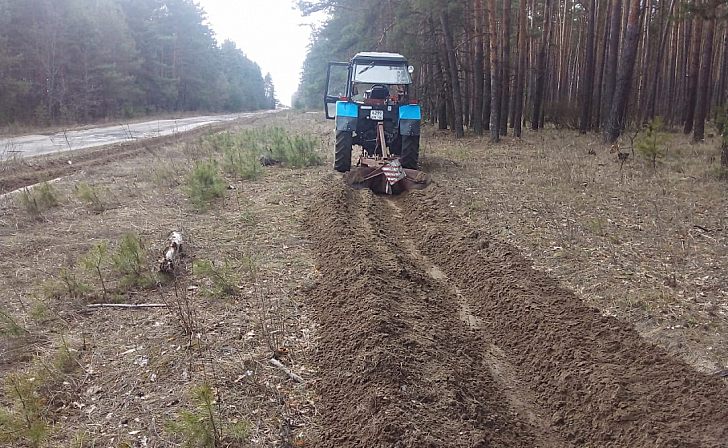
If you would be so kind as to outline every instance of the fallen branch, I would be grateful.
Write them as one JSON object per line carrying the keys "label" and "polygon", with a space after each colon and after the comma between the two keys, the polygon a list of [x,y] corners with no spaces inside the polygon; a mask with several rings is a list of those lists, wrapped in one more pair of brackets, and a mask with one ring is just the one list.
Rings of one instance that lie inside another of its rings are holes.
{"label": "fallen branch", "polygon": [[89,308],[125,308],[129,309],[142,308],[146,308],[167,307],[167,304],[161,303],[136,304],[121,304],[105,303],[100,304],[90,304],[86,306]]}
{"label": "fallen branch", "polygon": [[172,274],[182,253],[182,233],[175,231],[170,233],[168,240],[168,244],[163,253],[163,258],[160,263],[160,271],[170,274]]}
{"label": "fallen branch", "polygon": [[281,362],[274,358],[269,360],[270,364],[279,368],[285,373],[294,381],[299,383],[303,383],[305,382],[303,378],[293,372],[282,364]]}

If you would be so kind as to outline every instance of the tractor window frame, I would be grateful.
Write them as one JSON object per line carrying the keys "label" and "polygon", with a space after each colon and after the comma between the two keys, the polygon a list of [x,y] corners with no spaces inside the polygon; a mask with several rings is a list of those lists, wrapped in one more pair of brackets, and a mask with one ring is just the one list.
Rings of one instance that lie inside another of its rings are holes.
{"label": "tractor window frame", "polygon": [[[349,95],[350,87],[349,83],[351,66],[346,62],[328,62],[326,82],[324,97],[324,106],[327,119],[334,119],[336,114],[336,103],[341,97],[345,97]],[[334,89],[332,92],[332,80],[336,79],[339,82],[339,77],[345,73],[346,75],[343,86],[337,86],[339,87],[343,87],[343,89]],[[332,79],[332,69],[337,71],[334,75]],[[344,70],[341,72],[337,72],[342,69]]]}
{"label": "tractor window frame", "polygon": [[[371,84],[396,85],[398,84],[403,85],[412,83],[407,64],[398,62],[393,63],[389,63],[378,61],[362,61],[353,63],[352,82],[358,83]],[[383,70],[383,68],[388,68],[388,70]]]}

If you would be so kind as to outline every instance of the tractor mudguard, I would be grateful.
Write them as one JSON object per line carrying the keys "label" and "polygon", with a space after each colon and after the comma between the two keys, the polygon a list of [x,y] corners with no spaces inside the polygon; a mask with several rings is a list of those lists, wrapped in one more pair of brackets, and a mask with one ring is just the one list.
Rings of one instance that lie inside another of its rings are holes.
{"label": "tractor mudguard", "polygon": [[358,111],[358,107],[355,103],[344,101],[337,101],[336,106],[336,131],[354,131],[357,129]]}
{"label": "tractor mudguard", "polygon": [[399,134],[405,136],[413,136],[420,135],[421,113],[420,105],[409,104],[411,105],[403,105],[399,107]]}

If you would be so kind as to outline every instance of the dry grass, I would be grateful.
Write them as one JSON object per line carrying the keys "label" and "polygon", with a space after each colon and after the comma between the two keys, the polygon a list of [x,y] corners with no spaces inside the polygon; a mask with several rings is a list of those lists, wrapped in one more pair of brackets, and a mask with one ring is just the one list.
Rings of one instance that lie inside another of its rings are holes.
{"label": "dry grass", "polygon": [[[549,271],[591,304],[610,314],[633,322],[647,339],[667,348],[703,371],[713,372],[728,365],[728,279],[725,274],[728,263],[728,211],[727,184],[716,176],[719,157],[717,141],[692,146],[682,134],[668,135],[666,156],[653,170],[651,162],[631,155],[620,171],[620,163],[596,135],[579,136],[572,132],[547,130],[526,133],[523,139],[505,138],[497,145],[486,144],[487,139],[468,138],[457,142],[442,134],[431,135],[425,152],[424,165],[438,181],[452,188],[454,202],[467,216],[486,227],[497,237],[515,244],[531,258],[538,269]],[[629,153],[629,139],[621,150]]]}
{"label": "dry grass", "polygon": [[[326,168],[299,170],[268,167],[261,178],[252,182],[226,178],[224,197],[211,201],[208,212],[199,213],[185,192],[186,177],[197,159],[211,157],[205,135],[121,162],[92,167],[52,184],[61,205],[41,210],[43,220],[29,215],[16,194],[5,198],[0,206],[0,288],[7,293],[3,307],[27,333],[0,336],[0,374],[27,371],[38,357],[26,355],[30,346],[38,351],[56,351],[60,334],[66,335],[80,354],[80,369],[74,377],[73,398],[61,409],[53,409],[52,419],[58,421],[41,446],[66,447],[84,440],[107,446],[169,445],[181,439],[166,423],[179,420],[181,410],[195,407],[193,392],[207,382],[215,390],[217,419],[231,429],[235,422],[249,422],[245,446],[265,446],[315,438],[315,395],[306,385],[297,386],[267,361],[274,355],[307,380],[315,374],[306,369],[306,352],[312,348],[310,327],[295,295],[314,273],[299,226],[308,187],[317,181]],[[152,275],[170,229],[184,233],[186,255],[175,279],[162,279],[155,287],[122,287],[118,273],[108,267],[109,287],[127,303],[167,302],[169,309],[124,310],[86,309],[87,302],[100,300],[100,283],[78,268],[79,262],[96,243],[107,241],[112,254],[127,233],[136,235],[145,242],[148,274]],[[235,280],[232,290],[213,296],[202,293],[212,282],[209,276],[192,274],[194,260],[206,260],[217,266],[227,266]],[[269,116],[256,126],[288,126],[297,132],[311,132],[301,117]],[[93,291],[75,296],[63,291],[69,271]],[[78,193],[78,185],[89,185],[103,193],[103,208]],[[0,405],[10,406],[9,397],[0,397]],[[62,285],[49,294],[49,284]],[[330,138],[323,134],[314,134],[318,140]]]}
{"label": "dry grass", "polygon": [[[208,135],[200,134],[119,162],[93,165],[51,184],[59,205],[29,213],[17,194],[0,198],[0,291],[4,292],[2,308],[22,330],[0,336],[0,377],[31,371],[38,362],[58,352],[64,339],[78,357],[78,368],[66,376],[62,403],[51,409],[54,425],[42,446],[168,446],[182,441],[167,423],[179,420],[182,410],[196,407],[193,392],[208,383],[214,388],[216,417],[226,424],[248,422],[246,446],[301,445],[317,440],[317,395],[310,382],[298,386],[267,362],[274,355],[307,381],[316,377],[308,358],[316,344],[316,329],[300,303],[316,275],[301,220],[314,190],[331,170],[332,127],[320,114],[279,113],[233,130],[282,127],[294,134],[310,134],[317,140],[325,165],[300,170],[266,166],[261,177],[247,181],[224,172],[224,197],[211,200],[206,212],[199,212],[186,193],[187,177],[197,160],[218,157]],[[655,171],[648,163],[630,158],[622,169],[596,136],[553,131],[529,133],[520,141],[507,137],[497,146],[473,137],[454,142],[449,133],[427,130],[422,147],[424,169],[452,192],[452,207],[500,238],[518,245],[540,269],[547,270],[602,311],[634,322],[647,339],[665,347],[707,372],[728,364],[726,337],[728,305],[725,183],[713,175],[717,150],[709,144],[693,146],[680,136],[672,136],[667,156]],[[186,255],[173,278],[160,278],[154,287],[122,286],[119,274],[109,267],[110,286],[124,303],[165,302],[169,308],[134,310],[87,309],[86,303],[98,300],[99,284],[78,269],[79,260],[95,245],[105,240],[113,253],[127,233],[144,241],[147,274],[152,275],[171,229],[184,232]],[[77,193],[81,183],[102,192],[102,208]],[[194,272],[195,261],[208,262],[226,281],[218,289],[210,270]],[[96,292],[69,294],[71,273]],[[0,406],[10,407],[11,398],[0,394]],[[52,285],[62,287],[51,295]]]}

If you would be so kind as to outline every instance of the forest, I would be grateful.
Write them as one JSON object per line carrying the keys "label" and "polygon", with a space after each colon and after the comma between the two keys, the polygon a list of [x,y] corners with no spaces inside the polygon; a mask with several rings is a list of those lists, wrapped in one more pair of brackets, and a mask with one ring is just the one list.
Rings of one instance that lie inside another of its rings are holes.
{"label": "forest", "polygon": [[125,118],[169,112],[189,111],[232,112],[275,107],[275,92],[270,75],[262,76],[261,69],[229,40],[218,45],[213,30],[207,25],[204,11],[191,0],[0,0],[0,125],[17,123],[35,125],[82,123],[94,120],[121,117]]}
{"label": "forest", "polygon": [[728,1],[722,0],[373,0],[319,0],[297,2],[302,14],[328,11],[328,20],[315,31],[305,63],[297,97],[297,106],[320,108],[328,60],[347,60],[358,51],[390,51],[404,54],[416,69],[414,78],[424,118],[461,138],[466,127],[479,136],[487,131],[493,143],[508,132],[520,137],[523,125],[535,130],[547,125],[603,133],[605,142],[613,143],[625,129],[639,129],[648,123],[693,134],[695,142],[704,139],[708,120],[717,119],[719,129],[724,118],[728,83]]}

